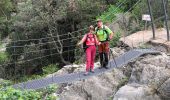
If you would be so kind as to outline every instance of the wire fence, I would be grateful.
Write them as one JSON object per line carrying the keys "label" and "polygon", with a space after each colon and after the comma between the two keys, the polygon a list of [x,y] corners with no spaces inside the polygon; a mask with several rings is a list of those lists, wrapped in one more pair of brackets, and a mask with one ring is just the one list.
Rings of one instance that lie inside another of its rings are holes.
{"label": "wire fence", "polygon": [[[82,55],[84,52],[82,48],[76,47],[76,44],[78,40],[80,40],[85,33],[87,29],[87,27],[84,28],[79,30],[64,34],[44,37],[43,38],[33,39],[28,39],[18,40],[16,39],[9,42],[13,45],[11,45],[6,47],[7,50],[11,50],[11,54],[9,55],[10,61],[3,63],[0,66],[6,68],[4,71],[8,70],[9,67],[14,67],[14,73],[12,73],[12,75],[16,75],[19,72],[17,68],[26,63],[32,63],[32,65],[39,66],[35,63],[40,62],[41,62],[41,65],[45,64],[44,62],[48,61],[55,63],[59,60],[61,56],[64,56],[67,60],[63,59],[66,61],[70,61],[70,59],[77,59],[81,59]],[[138,0],[136,3],[125,12],[123,13],[121,17],[118,16],[113,22],[113,24],[115,24],[119,22],[119,21],[123,19],[123,17],[128,16],[129,12],[140,4],[141,0]],[[108,17],[118,9],[124,4],[126,3],[126,0],[123,1],[123,2],[118,5],[116,9],[114,9],[112,13],[105,17]],[[24,44],[23,42],[28,42],[28,44]],[[5,43],[4,41],[0,41],[1,43]],[[124,30],[129,30],[125,28]],[[75,56],[73,57],[71,58],[71,56]],[[127,40],[123,41],[126,42],[126,41]],[[69,45],[67,44],[68,42],[69,44]],[[124,28],[119,28],[122,29]],[[46,41],[44,42],[41,41]],[[125,57],[124,60],[125,62]]]}

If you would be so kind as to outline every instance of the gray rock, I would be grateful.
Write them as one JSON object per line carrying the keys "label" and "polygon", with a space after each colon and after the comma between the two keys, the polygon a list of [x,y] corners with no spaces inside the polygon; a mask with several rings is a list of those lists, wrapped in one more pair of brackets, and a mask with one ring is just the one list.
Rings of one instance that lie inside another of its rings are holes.
{"label": "gray rock", "polygon": [[[132,65],[133,67],[132,72],[129,81],[129,83],[118,90],[116,94],[115,93],[114,98],[113,100],[162,100],[160,99],[164,98],[164,100],[170,100],[170,78],[169,80],[170,76],[169,64],[168,64],[170,60],[168,56],[164,54],[156,56],[150,55],[148,55],[140,58]],[[135,84],[141,84],[139,85],[133,85]]]}
{"label": "gray rock", "polygon": [[122,87],[121,87],[117,93],[115,95],[113,100],[161,100],[158,95],[154,94],[152,94],[152,89],[149,88],[149,87],[142,85],[126,85]]}
{"label": "gray rock", "polygon": [[106,100],[110,99],[113,94],[117,89],[118,86],[122,80],[123,78],[124,80],[125,76],[121,70],[119,69],[115,69],[115,70],[110,72],[104,73],[101,75],[92,77],[88,79],[80,81],[74,82],[69,88],[69,90],[66,90],[61,93],[60,92],[60,96],[61,100]]}
{"label": "gray rock", "polygon": [[[160,100],[163,98],[166,100],[170,100],[170,69],[170,58],[166,54],[162,53],[162,55],[146,55],[135,60],[131,62],[127,65],[121,68],[117,69],[115,69],[112,71],[104,73],[101,75],[91,77],[88,79],[75,82],[74,82],[70,84],[66,84],[59,86],[58,93],[59,96],[61,100],[106,100],[110,99],[117,100]],[[70,70],[74,72],[75,73],[81,71],[85,71],[85,65],[83,64],[81,65],[72,65],[66,66],[57,73],[55,73],[56,75],[70,72]],[[114,52],[113,53],[117,56],[123,53],[125,51],[118,51],[121,49],[117,48],[113,48]],[[95,63],[95,67],[99,67],[100,66],[99,62]],[[127,85],[125,83],[128,81]]]}

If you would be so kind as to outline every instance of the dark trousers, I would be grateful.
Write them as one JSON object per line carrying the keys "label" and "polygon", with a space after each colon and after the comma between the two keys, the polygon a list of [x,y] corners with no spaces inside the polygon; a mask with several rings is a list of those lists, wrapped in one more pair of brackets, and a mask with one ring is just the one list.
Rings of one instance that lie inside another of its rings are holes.
{"label": "dark trousers", "polygon": [[99,53],[100,57],[100,61],[101,67],[106,67],[108,63],[109,59],[108,58],[108,53]]}
{"label": "dark trousers", "polygon": [[109,59],[108,60],[109,48],[109,42],[102,42],[99,46],[98,50],[99,48],[100,61],[101,67],[106,67],[108,63]]}

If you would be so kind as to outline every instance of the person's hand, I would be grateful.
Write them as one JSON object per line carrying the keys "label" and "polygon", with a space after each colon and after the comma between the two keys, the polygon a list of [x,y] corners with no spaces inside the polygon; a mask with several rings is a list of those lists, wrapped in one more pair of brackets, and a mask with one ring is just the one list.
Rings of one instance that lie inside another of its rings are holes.
{"label": "person's hand", "polygon": [[114,33],[111,33],[109,36],[109,38],[110,40],[114,38],[113,37]]}
{"label": "person's hand", "polygon": [[111,34],[109,37],[110,41],[112,38]]}
{"label": "person's hand", "polygon": [[101,43],[102,42],[97,43],[100,45]]}

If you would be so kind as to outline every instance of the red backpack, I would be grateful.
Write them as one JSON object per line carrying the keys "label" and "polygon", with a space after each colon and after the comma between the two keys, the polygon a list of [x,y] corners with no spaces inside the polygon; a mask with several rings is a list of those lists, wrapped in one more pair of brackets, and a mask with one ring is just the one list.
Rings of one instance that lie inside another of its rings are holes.
{"label": "red backpack", "polygon": [[86,37],[86,38],[83,44],[83,48],[85,52],[86,50],[89,46],[87,45],[86,44],[88,37],[92,42],[92,38],[94,38],[95,43],[96,45],[96,41],[94,33],[93,35],[92,33],[93,37],[88,36],[90,35],[88,33]]}

